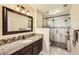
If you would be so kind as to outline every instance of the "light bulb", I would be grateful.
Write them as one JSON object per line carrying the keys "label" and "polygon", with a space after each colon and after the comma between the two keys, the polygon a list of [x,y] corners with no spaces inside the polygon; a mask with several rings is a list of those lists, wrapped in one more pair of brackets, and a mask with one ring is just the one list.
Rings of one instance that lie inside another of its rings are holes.
{"label": "light bulb", "polygon": [[22,13],[26,13],[25,10],[22,10]]}
{"label": "light bulb", "polygon": [[27,15],[30,15],[29,11],[28,13],[27,11]]}
{"label": "light bulb", "polygon": [[18,11],[20,11],[20,8],[18,7],[15,9]]}

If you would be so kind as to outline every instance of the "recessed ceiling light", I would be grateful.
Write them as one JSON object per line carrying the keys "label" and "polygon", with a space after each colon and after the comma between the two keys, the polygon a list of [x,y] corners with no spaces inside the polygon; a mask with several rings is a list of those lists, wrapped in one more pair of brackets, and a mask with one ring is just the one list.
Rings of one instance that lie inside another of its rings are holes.
{"label": "recessed ceiling light", "polygon": [[55,10],[53,11],[49,11],[48,14],[55,14],[60,12],[60,10]]}

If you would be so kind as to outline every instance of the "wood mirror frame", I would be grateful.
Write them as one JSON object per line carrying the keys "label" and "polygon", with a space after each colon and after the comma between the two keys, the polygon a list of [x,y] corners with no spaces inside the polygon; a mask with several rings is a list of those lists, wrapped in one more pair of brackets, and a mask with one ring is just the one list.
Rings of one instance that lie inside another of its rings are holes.
{"label": "wood mirror frame", "polygon": [[[2,6],[2,35],[6,35],[19,33],[30,32],[34,31],[33,30],[33,17],[29,16],[26,15],[17,11],[11,9],[4,6]],[[13,12],[11,13],[15,13],[19,15],[20,15],[31,18],[31,30],[18,31],[8,31],[8,14],[7,16],[8,11]]]}

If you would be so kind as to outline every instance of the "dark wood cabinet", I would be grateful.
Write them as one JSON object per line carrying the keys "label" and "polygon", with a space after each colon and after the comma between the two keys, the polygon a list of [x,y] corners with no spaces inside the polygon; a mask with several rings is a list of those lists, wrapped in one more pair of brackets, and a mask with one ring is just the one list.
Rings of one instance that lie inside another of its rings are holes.
{"label": "dark wood cabinet", "polygon": [[39,40],[33,43],[33,55],[38,55],[42,49],[42,39]]}
{"label": "dark wood cabinet", "polygon": [[32,55],[33,53],[32,54],[32,49],[30,49],[23,54],[25,55]]}
{"label": "dark wood cabinet", "polygon": [[32,44],[29,45],[25,47],[20,50],[21,55],[23,55],[27,53],[28,51],[33,52],[29,50],[33,49],[32,48]]}
{"label": "dark wood cabinet", "polygon": [[38,53],[39,49],[38,51],[38,45],[34,46],[33,47],[33,55],[36,55],[40,53]]}
{"label": "dark wood cabinet", "polygon": [[20,55],[20,53],[21,52],[17,51],[16,52],[11,55]]}
{"label": "dark wood cabinet", "polygon": [[39,42],[38,51],[39,54],[42,49],[42,38]]}
{"label": "dark wood cabinet", "polygon": [[42,38],[29,45],[23,48],[18,51],[17,51],[11,55],[37,55],[41,52],[42,48]]}

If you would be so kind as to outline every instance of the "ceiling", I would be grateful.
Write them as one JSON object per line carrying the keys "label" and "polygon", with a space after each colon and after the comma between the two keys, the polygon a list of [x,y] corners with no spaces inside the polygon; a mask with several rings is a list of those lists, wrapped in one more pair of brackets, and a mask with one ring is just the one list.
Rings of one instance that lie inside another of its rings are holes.
{"label": "ceiling", "polygon": [[[70,5],[64,4],[30,4],[30,6],[31,6],[38,9],[38,10],[44,14],[48,17],[52,16],[56,16],[60,15],[69,14],[70,9]],[[65,8],[64,5],[67,5]]]}

